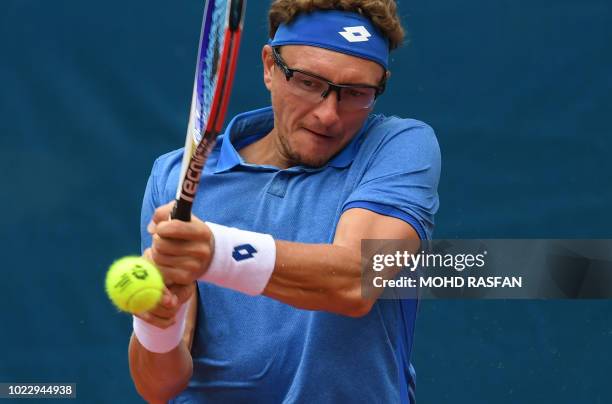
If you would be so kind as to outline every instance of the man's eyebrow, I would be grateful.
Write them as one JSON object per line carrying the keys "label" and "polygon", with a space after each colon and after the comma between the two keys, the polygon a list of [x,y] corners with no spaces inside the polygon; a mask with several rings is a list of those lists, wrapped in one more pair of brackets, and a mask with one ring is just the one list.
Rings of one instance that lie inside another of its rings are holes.
{"label": "man's eyebrow", "polygon": [[[363,82],[356,81],[350,82],[344,81],[340,82],[336,82],[329,79],[324,76],[317,73],[313,72],[309,69],[300,67],[299,66],[287,61],[282,54],[282,46],[277,48],[273,48],[273,53],[274,51],[282,63],[283,63],[290,69],[300,71],[307,74],[312,76],[334,84],[341,85],[359,86],[380,87],[386,76],[386,71],[384,71],[381,79],[374,84]],[[274,54],[272,57],[274,58]]]}
{"label": "man's eyebrow", "polygon": [[283,59],[289,68],[304,73],[331,83],[340,85],[363,86],[378,87],[380,82],[373,84],[361,81],[347,81],[337,82],[329,79],[317,73],[311,71],[311,70],[293,66],[288,63]]}

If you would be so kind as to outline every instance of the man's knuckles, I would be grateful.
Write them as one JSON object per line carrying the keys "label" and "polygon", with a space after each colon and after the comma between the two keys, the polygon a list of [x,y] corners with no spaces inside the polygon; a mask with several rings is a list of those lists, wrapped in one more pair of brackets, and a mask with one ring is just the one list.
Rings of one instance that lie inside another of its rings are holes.
{"label": "man's knuckles", "polygon": [[174,239],[197,240],[208,242],[211,240],[212,234],[207,225],[203,222],[199,221],[189,222],[185,222],[178,220],[172,220],[170,221],[166,221],[159,223],[156,227],[156,233],[160,236]]}
{"label": "man's knuckles", "polygon": [[155,210],[153,216],[152,215],[153,222],[158,223],[168,220],[172,211],[174,205],[174,201],[173,201],[159,207]]}
{"label": "man's knuckles", "polygon": [[191,246],[190,251],[191,255],[198,258],[201,262],[208,262],[210,259],[212,255],[212,249],[210,244],[203,244],[202,243],[195,245]]}

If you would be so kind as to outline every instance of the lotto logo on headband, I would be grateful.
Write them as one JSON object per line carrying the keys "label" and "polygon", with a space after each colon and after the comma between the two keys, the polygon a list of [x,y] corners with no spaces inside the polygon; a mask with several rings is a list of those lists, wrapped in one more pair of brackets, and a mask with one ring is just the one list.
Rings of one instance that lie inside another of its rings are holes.
{"label": "lotto logo on headband", "polygon": [[389,39],[368,18],[358,13],[339,10],[317,10],[309,13],[300,13],[291,23],[279,25],[274,37],[269,40],[270,46],[300,45],[319,47],[373,61],[388,69]]}
{"label": "lotto logo on headband", "polygon": [[354,42],[363,42],[368,41],[371,36],[372,36],[367,30],[364,26],[356,26],[352,27],[343,27],[344,31],[337,32],[341,35],[348,41],[353,43]]}

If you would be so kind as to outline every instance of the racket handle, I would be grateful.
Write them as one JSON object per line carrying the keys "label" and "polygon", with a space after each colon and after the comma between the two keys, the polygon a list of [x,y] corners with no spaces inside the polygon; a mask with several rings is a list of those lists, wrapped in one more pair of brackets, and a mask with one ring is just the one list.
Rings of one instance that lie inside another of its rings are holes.
{"label": "racket handle", "polygon": [[189,222],[191,218],[191,213],[192,203],[188,201],[180,199],[176,199],[171,215],[171,219],[175,219],[187,222]]}

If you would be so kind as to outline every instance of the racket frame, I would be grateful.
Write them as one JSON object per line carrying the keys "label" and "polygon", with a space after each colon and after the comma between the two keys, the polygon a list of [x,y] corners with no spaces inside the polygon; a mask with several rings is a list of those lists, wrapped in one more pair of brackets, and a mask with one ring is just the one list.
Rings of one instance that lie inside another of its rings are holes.
{"label": "racket frame", "polygon": [[[184,152],[174,208],[170,218],[189,222],[191,218],[191,211],[206,161],[215,144],[217,135],[221,132],[228,107],[231,89],[237,64],[238,54],[245,13],[246,0],[207,0],[205,4],[203,22],[199,41],[197,63],[188,125]],[[198,116],[203,111],[197,111],[200,94],[199,90],[202,86],[202,79],[205,63],[202,59],[203,46],[207,46],[211,33],[211,22],[214,6],[217,1],[226,1],[226,18],[223,48],[218,58],[213,58],[213,72],[217,72],[217,77],[214,83],[215,87],[207,122],[201,128]],[[201,137],[200,141],[196,146],[196,137]]]}

